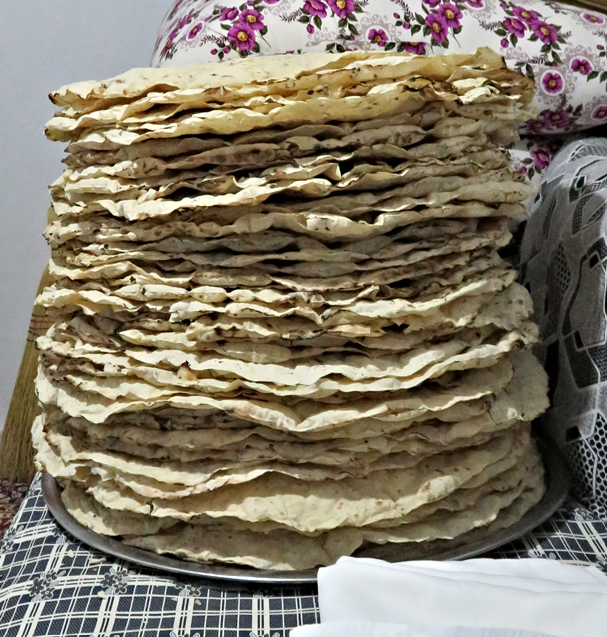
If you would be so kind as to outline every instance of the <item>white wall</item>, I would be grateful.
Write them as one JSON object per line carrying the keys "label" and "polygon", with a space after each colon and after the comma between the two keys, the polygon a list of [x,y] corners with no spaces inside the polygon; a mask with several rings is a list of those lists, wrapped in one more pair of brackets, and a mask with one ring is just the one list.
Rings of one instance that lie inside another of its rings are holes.
{"label": "white wall", "polygon": [[14,0],[3,2],[0,19],[0,432],[3,427],[24,346],[34,297],[49,253],[42,235],[49,203],[47,186],[61,174],[63,145],[46,140],[43,133],[44,124],[52,115],[55,109],[46,96],[50,91],[70,82],[111,77],[132,67],[149,65],[157,30],[164,15],[171,6],[171,0]]}

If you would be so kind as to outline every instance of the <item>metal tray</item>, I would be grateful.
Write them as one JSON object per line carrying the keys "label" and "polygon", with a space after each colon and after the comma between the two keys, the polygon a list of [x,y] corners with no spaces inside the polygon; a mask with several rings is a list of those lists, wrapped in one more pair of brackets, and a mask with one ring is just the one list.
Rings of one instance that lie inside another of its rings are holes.
{"label": "metal tray", "polygon": [[[277,585],[288,586],[315,585],[317,569],[302,571],[271,571],[209,563],[203,564],[157,554],[153,552],[129,546],[117,540],[93,532],[76,521],[65,508],[61,499],[59,485],[50,474],[44,473],[42,477],[42,493],[50,511],[58,523],[75,538],[92,547],[108,554],[138,565],[181,575],[197,577],[212,581],[216,584],[223,583],[232,587]],[[546,472],[547,491],[542,500],[517,523],[505,529],[497,531],[492,537],[451,548],[429,555],[425,555],[423,559],[446,560],[459,560],[473,557],[513,541],[546,521],[563,503],[569,490],[570,475],[565,461],[555,444],[548,440],[538,440]],[[396,562],[405,560],[403,545],[394,544],[386,559]]]}

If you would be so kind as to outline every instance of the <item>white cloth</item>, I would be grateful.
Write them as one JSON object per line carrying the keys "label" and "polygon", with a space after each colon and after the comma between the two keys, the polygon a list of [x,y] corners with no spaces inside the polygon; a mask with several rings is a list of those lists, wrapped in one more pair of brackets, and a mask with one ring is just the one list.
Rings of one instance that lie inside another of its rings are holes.
{"label": "white cloth", "polygon": [[[324,623],[299,627],[290,632],[291,637],[554,637],[543,633],[504,629],[453,627],[419,624],[414,626],[373,622],[362,620],[336,620]],[[586,635],[583,637],[601,637],[596,635]]]}
{"label": "white cloth", "polygon": [[460,562],[436,562],[426,561],[391,564],[377,560],[354,558],[342,558],[333,566],[320,569],[318,578],[321,625],[301,627],[291,632],[291,637],[367,637],[522,637],[548,635],[575,637],[607,636],[607,577],[596,568],[561,564],[551,560],[532,559],[518,560],[499,560],[479,559]]}

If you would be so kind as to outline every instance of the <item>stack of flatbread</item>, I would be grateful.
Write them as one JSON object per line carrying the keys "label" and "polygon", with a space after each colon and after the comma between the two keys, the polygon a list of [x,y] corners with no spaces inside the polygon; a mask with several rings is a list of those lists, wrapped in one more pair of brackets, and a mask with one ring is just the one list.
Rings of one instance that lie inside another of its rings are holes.
{"label": "stack of flatbread", "polygon": [[36,388],[44,410],[33,427],[38,465],[62,482],[64,503],[75,518],[97,532],[120,537],[134,546],[202,561],[217,561],[274,569],[303,569],[331,563],[344,554],[382,555],[398,542],[402,555],[416,556],[514,524],[543,497],[543,470],[528,424],[547,407],[546,375],[528,349],[538,339],[529,296],[498,251],[510,242],[509,222],[523,214],[522,201],[533,193],[521,174],[512,170],[503,145],[515,139],[515,129],[529,117],[533,86],[526,77],[506,69],[500,56],[483,49],[476,53],[426,57],[365,52],[270,57],[168,70],[138,69],[107,81],[68,85],[50,96],[62,110],[46,126],[49,138],[68,143],[65,173],[51,186],[54,220],[47,230],[54,282],[38,299],[56,321],[38,344],[42,358]]}

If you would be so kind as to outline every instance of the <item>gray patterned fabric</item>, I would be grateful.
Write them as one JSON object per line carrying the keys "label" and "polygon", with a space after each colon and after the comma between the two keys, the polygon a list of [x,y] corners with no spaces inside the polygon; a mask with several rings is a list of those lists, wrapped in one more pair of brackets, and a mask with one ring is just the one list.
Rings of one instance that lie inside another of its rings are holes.
{"label": "gray patterned fabric", "polygon": [[521,279],[531,293],[542,337],[542,344],[538,351],[550,376],[551,408],[541,421],[564,451],[574,472],[576,497],[603,519],[607,519],[607,292],[606,284],[607,244],[607,138],[592,138],[569,144],[557,154],[542,180],[540,192],[534,202],[521,246]]}
{"label": "gray patterned fabric", "polygon": [[[40,491],[40,482],[37,477],[0,547],[0,636],[6,637],[286,637],[293,626],[319,622],[318,601],[314,590],[274,589],[249,589],[237,591],[208,585],[202,580],[176,578],[167,574],[138,568],[90,549],[63,532],[50,516]],[[607,524],[571,501],[547,523],[516,542],[491,553],[490,557],[540,557],[582,564],[594,563],[607,572]]]}

